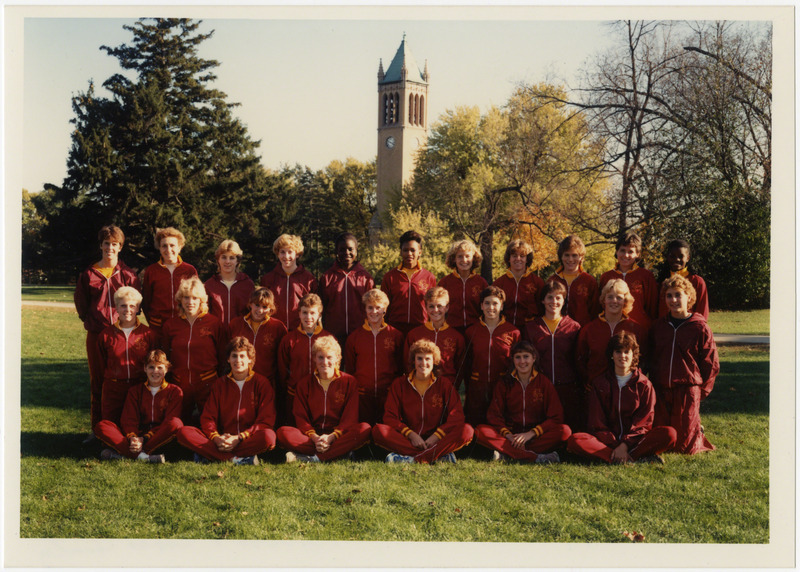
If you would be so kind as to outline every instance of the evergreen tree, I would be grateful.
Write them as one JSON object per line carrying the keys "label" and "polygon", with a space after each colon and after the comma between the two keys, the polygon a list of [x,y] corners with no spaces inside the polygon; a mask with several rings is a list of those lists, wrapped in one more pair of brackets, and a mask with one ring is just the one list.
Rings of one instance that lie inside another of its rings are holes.
{"label": "evergreen tree", "polygon": [[133,42],[116,47],[100,46],[129,73],[117,73],[102,83],[112,97],[98,97],[91,82],[87,91],[73,97],[74,125],[67,175],[58,200],[71,209],[89,213],[89,227],[66,237],[49,237],[69,240],[84,253],[87,243],[94,242],[98,227],[114,222],[126,231],[128,252],[134,265],[140,268],[157,256],[151,241],[155,227],[176,226],[187,236],[186,257],[205,271],[212,268],[214,250],[219,241],[239,233],[239,209],[256,207],[250,194],[261,197],[274,180],[264,175],[255,151],[259,143],[250,139],[246,129],[230,111],[238,104],[226,102],[226,94],[209,86],[217,79],[212,70],[220,63],[198,57],[198,47],[214,33],[198,33],[199,22],[186,19],[142,19],[124,28],[133,34]]}

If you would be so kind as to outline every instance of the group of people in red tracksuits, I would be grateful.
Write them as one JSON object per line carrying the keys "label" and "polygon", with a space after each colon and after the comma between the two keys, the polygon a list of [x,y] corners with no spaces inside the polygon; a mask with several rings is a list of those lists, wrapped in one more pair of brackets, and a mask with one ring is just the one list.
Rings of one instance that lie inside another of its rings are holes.
{"label": "group of people in red tracksuits", "polygon": [[559,270],[545,282],[532,271],[533,248],[521,239],[509,241],[504,258],[507,271],[490,286],[480,275],[481,253],[469,239],[454,242],[445,260],[452,272],[438,280],[421,265],[422,236],[411,230],[399,237],[401,263],[384,275],[379,288],[358,260],[358,242],[352,233],[343,233],[335,240],[335,262],[318,280],[298,262],[304,251],[301,237],[283,234],[272,245],[279,264],[256,284],[240,269],[243,252],[234,240],[223,240],[215,252],[219,272],[202,283],[194,267],[180,259],[185,236],[173,227],[156,229],[155,244],[161,258],[138,275],[118,258],[126,237],[112,224],[99,231],[102,259],[80,275],[75,292],[75,306],[85,326],[91,390],[91,436],[105,443],[102,459],[130,458],[159,464],[166,459],[155,450],[174,439],[194,453],[196,462],[231,461],[237,464],[258,464],[259,456],[280,446],[288,461],[315,462],[380,455],[388,462],[456,462],[455,451],[490,452],[495,460],[544,464],[559,462],[564,451],[607,463],[663,462],[662,451],[691,454],[715,448],[706,438],[699,414],[700,403],[711,392],[719,367],[717,349],[707,322],[708,298],[704,280],[689,271],[690,247],[684,240],[669,243],[660,280],[641,265],[642,241],[633,232],[617,242],[617,266],[596,279],[582,269],[586,250],[579,236],[569,235],[558,244]]}

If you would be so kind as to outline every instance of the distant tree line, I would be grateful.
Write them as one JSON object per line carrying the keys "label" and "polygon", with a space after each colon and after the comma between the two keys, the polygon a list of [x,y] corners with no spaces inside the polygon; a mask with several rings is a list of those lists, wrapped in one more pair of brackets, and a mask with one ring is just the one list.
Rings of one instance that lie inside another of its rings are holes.
{"label": "distant tree line", "polygon": [[546,275],[554,269],[556,241],[573,232],[581,235],[589,248],[587,270],[598,274],[613,264],[613,242],[630,229],[643,235],[649,268],[662,259],[663,246],[672,238],[685,238],[692,244],[694,270],[706,278],[715,308],[765,307],[769,304],[771,143],[771,29],[768,23],[617,22],[610,28],[617,42],[585,67],[581,86],[574,89],[547,83],[519,85],[505,105],[482,112],[475,106],[447,110],[432,126],[427,145],[420,149],[413,181],[395,194],[382,220],[383,229],[370,240],[368,226],[375,211],[375,162],[335,161],[320,171],[297,165],[273,171],[261,167],[257,149],[223,92],[210,88],[218,62],[197,57],[197,46],[212,35],[198,33],[198,22],[182,19],[144,19],[124,28],[134,34],[131,44],[102,48],[130,73],[113,75],[102,84],[112,96],[98,97],[94,85],[73,97],[74,123],[67,175],[61,186],[48,185],[38,193],[23,192],[23,280],[64,283],[97,258],[96,230],[104,224],[118,223],[129,237],[122,257],[133,267],[142,268],[158,256],[151,239],[156,226],[178,226],[187,236],[184,257],[208,275],[214,270],[213,251],[223,238],[235,238],[246,252],[246,271],[255,277],[275,264],[271,243],[282,231],[301,235],[307,245],[303,263],[317,275],[332,262],[333,237],[345,228],[360,237],[362,262],[378,278],[397,261],[396,237],[409,228],[417,228],[426,238],[427,264],[436,274],[444,273],[443,255],[453,238],[468,237],[479,245],[484,257],[482,272],[488,279],[504,270],[500,253],[510,237],[523,237],[536,247],[534,266]]}

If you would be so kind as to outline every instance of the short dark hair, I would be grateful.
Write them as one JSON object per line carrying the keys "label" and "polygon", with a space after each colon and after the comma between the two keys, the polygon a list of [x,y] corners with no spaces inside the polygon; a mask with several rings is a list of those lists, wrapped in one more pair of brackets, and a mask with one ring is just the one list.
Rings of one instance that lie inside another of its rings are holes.
{"label": "short dark hair", "polygon": [[505,303],[506,299],[505,292],[501,288],[491,285],[482,290],[480,297],[481,305],[485,298],[493,296],[500,298],[501,302]]}
{"label": "short dark hair", "polygon": [[413,230],[408,230],[400,236],[399,240],[400,246],[408,242],[415,241],[421,245],[423,240],[420,234]]}
{"label": "short dark hair", "polygon": [[547,294],[552,293],[560,293],[564,297],[565,301],[567,297],[567,289],[564,285],[560,280],[553,279],[549,279],[541,290],[540,295],[540,300],[543,302]]}
{"label": "short dark hair", "polygon": [[334,246],[338,248],[338,245],[348,240],[351,240],[355,242],[358,247],[358,241],[355,235],[349,231],[345,231],[336,236],[334,242]]}
{"label": "short dark hair", "polygon": [[610,371],[614,371],[613,354],[616,351],[632,350],[633,354],[632,369],[638,368],[640,351],[635,335],[627,331],[622,331],[613,335],[607,346],[606,355],[609,362]]}
{"label": "short dark hair", "polygon": [[117,225],[108,225],[101,228],[98,234],[98,239],[100,244],[107,240],[120,243],[120,247],[124,245],[125,240],[125,236],[122,230]]}

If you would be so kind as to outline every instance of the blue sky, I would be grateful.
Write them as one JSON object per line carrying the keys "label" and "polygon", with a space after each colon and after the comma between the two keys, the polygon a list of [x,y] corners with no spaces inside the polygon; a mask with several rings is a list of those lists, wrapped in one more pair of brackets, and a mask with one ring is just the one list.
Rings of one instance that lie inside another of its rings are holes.
{"label": "blue sky", "polygon": [[[297,163],[320,169],[332,160],[352,157],[366,161],[375,157],[377,145],[377,71],[380,58],[387,68],[404,35],[420,67],[427,58],[430,72],[429,119],[433,120],[446,110],[462,105],[477,105],[482,109],[505,103],[517,83],[564,80],[574,84],[583,61],[609,44],[609,27],[599,21],[353,20],[325,20],[205,19],[200,30],[215,34],[201,46],[200,56],[220,61],[215,86],[228,94],[229,100],[242,104],[234,112],[248,127],[251,137],[262,141],[260,152],[264,166],[271,168]],[[26,18],[24,26],[24,84],[23,187],[33,191],[40,190],[45,182],[60,185],[66,173],[66,163],[70,142],[71,96],[86,89],[91,78],[98,85],[120,69],[116,60],[98,48],[103,44],[114,46],[130,42],[132,35],[121,27],[136,20],[111,18]]]}

